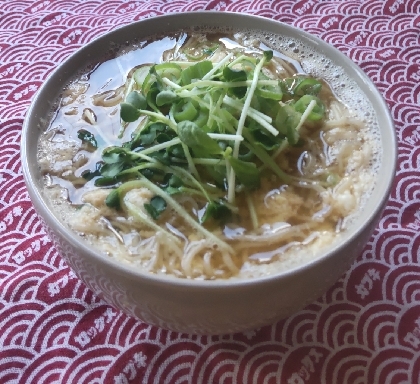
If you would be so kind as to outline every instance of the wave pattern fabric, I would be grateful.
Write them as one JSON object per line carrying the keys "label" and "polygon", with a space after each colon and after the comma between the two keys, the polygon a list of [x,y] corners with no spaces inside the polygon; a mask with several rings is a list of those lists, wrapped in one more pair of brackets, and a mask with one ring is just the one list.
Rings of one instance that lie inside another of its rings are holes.
{"label": "wave pattern fabric", "polygon": [[[0,343],[0,384],[77,383],[208,383],[239,384],[256,383],[317,384],[328,383],[418,383],[420,375],[420,59],[420,0],[289,0],[167,0],[145,1],[109,0],[0,0]],[[135,320],[108,306],[86,288],[62,260],[44,231],[30,201],[24,184],[19,160],[20,136],[23,118],[33,96],[50,72],[70,54],[99,35],[130,22],[163,14],[197,10],[210,10],[244,12],[279,20],[305,30],[327,41],[359,64],[382,93],[393,115],[399,143],[399,158],[397,176],[389,203],[377,228],[363,252],[350,269],[325,295],[293,316],[273,325],[242,334],[214,337],[190,336],[162,330]]]}

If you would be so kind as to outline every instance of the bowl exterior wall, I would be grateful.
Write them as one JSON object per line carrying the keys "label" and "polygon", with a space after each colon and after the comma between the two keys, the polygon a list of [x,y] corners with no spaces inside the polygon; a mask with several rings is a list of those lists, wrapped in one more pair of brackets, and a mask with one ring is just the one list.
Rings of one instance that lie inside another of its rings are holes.
{"label": "bowl exterior wall", "polygon": [[[44,227],[60,253],[83,282],[97,295],[116,308],[149,324],[183,333],[213,335],[241,332],[268,325],[291,315],[318,298],[339,279],[362,250],[371,234],[368,230],[330,257],[317,261],[311,267],[299,269],[281,278],[274,278],[242,285],[209,286],[168,284],[168,280],[154,281],[139,279],[107,264],[99,262],[68,242],[66,238],[44,222]],[[376,222],[380,215],[371,219]]]}

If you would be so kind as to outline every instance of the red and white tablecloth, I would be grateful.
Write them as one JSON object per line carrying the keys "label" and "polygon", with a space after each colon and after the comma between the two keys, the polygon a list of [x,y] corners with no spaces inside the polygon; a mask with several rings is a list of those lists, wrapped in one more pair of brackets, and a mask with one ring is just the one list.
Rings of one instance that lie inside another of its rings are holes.
{"label": "red and white tablecloth", "polygon": [[[420,0],[195,0],[191,1],[177,0],[135,1],[119,0],[0,0],[0,372],[0,383],[40,384],[45,383],[222,383],[351,384],[420,383]],[[49,73],[70,54],[99,35],[132,21],[167,13],[210,10],[243,12],[273,18],[303,29],[332,44],[359,64],[383,94],[395,120],[399,144],[399,159],[397,176],[387,208],[369,243],[347,273],[323,296],[300,312],[276,324],[242,334],[213,337],[193,336],[166,331],[138,321],[109,306],[91,293],[66,265],[43,230],[29,199],[23,180],[19,157],[22,120],[33,96]]]}

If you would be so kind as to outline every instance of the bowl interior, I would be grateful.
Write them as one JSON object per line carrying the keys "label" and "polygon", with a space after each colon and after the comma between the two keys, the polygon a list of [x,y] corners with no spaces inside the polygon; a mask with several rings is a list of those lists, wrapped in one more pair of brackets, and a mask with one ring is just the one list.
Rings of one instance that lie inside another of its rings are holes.
{"label": "bowl interior", "polygon": [[[100,37],[80,49],[59,66],[43,85],[35,97],[24,121],[22,137],[22,163],[24,175],[30,196],[37,211],[47,224],[59,232],[73,245],[92,257],[134,276],[142,276],[148,279],[156,278],[121,265],[117,262],[94,251],[78,236],[74,234],[55,216],[49,204],[45,200],[42,193],[43,185],[42,177],[37,162],[37,148],[35,144],[48,121],[55,101],[66,84],[81,70],[97,63],[99,58],[104,58],[112,53],[111,47],[123,45],[133,39],[140,41],[146,37],[197,27],[214,28],[230,28],[242,30],[256,30],[279,36],[286,40],[289,38],[300,41],[312,50],[321,53],[334,65],[339,66],[346,75],[353,80],[356,86],[361,89],[365,97],[371,104],[381,133],[382,161],[378,170],[379,177],[367,204],[349,230],[344,233],[342,243],[333,245],[319,258],[330,257],[341,247],[362,232],[372,229],[372,219],[383,209],[388,197],[394,176],[397,156],[395,135],[392,121],[387,107],[379,92],[363,71],[344,55],[334,48],[321,40],[300,30],[272,20],[243,14],[211,12],[195,12],[163,16],[130,24]],[[185,280],[179,280],[175,284],[223,285],[227,282],[209,282]],[[306,268],[320,260],[314,260],[310,263],[295,268]],[[280,273],[284,275],[292,273],[294,269]],[[245,281],[236,284],[249,284]],[[277,278],[276,275],[267,278]]]}

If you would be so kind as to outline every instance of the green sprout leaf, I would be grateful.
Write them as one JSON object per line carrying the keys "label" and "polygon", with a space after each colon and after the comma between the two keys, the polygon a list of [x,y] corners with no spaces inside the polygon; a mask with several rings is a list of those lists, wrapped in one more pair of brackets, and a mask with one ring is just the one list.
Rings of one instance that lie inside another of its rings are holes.
{"label": "green sprout leaf", "polygon": [[272,60],[273,55],[273,51],[271,50],[266,50],[268,51],[264,51],[263,55],[265,63],[267,63]]}
{"label": "green sprout leaf", "polygon": [[78,137],[82,142],[91,146],[96,149],[97,147],[97,142],[94,135],[90,132],[84,129],[82,129],[78,131]]}
{"label": "green sprout leaf", "polygon": [[160,122],[155,122],[157,123],[152,123],[146,127],[142,132],[141,130],[140,136],[141,144],[144,145],[149,145],[155,142],[156,138],[157,137],[159,133],[164,132],[166,129],[166,125]]}
{"label": "green sprout leaf", "polygon": [[160,92],[159,92],[156,97],[156,105],[159,107],[165,105],[170,104],[179,99],[175,92],[168,90],[164,90]]}
{"label": "green sprout leaf", "polygon": [[[247,79],[247,73],[243,70],[239,70],[233,69],[227,66],[223,69],[223,75],[227,82],[237,82],[246,81]],[[229,93],[234,95],[240,99],[244,97],[247,91],[247,87],[232,87],[229,91]]]}
{"label": "green sprout leaf", "polygon": [[275,126],[279,131],[282,135],[286,136],[290,145],[294,145],[298,143],[299,138],[299,134],[296,129],[300,121],[301,113],[297,112],[293,106],[289,105],[284,105],[279,108],[277,115],[275,119]]}
{"label": "green sprout leaf", "polygon": [[154,82],[151,86],[146,96],[146,100],[149,107],[158,113],[160,112],[156,104],[156,99],[159,93],[160,93],[160,89],[158,83],[156,82]]}
{"label": "green sprout leaf", "polygon": [[156,220],[160,217],[161,213],[165,211],[167,204],[165,200],[162,197],[158,196],[154,196],[150,201],[150,203],[146,203],[145,202],[144,207],[151,217],[155,220]]}
{"label": "green sprout leaf", "polygon": [[137,91],[131,91],[127,96],[125,102],[132,105],[134,108],[139,109],[145,109],[147,108],[147,104],[146,99],[142,94]]}
{"label": "green sprout leaf", "polygon": [[208,203],[206,207],[205,211],[200,221],[203,223],[207,222],[208,220],[212,218],[217,221],[222,223],[226,223],[227,222],[231,219],[232,213],[230,209],[225,205],[219,202],[211,201],[213,202]]}
{"label": "green sprout leaf", "polygon": [[194,123],[190,121],[183,121],[177,124],[177,128],[179,137],[184,144],[193,149],[198,151],[201,150],[206,153],[211,154],[222,154],[222,150],[216,140],[213,139],[205,132]]}
{"label": "green sprout leaf", "polygon": [[237,177],[241,184],[250,189],[258,188],[260,185],[260,173],[258,169],[255,164],[255,163],[243,161],[235,158],[230,156],[229,161],[235,172],[236,177]]}
{"label": "green sprout leaf", "polygon": [[226,167],[224,166],[208,166],[205,168],[210,177],[213,179],[215,183],[220,189],[225,190],[226,172]]}
{"label": "green sprout leaf", "polygon": [[118,175],[124,168],[124,162],[119,162],[115,163],[109,164],[104,164],[101,169],[101,175],[105,177],[114,177]]}
{"label": "green sprout leaf", "polygon": [[205,60],[191,66],[184,70],[181,75],[181,85],[186,85],[191,84],[192,81],[196,79],[201,79],[209,72],[213,69],[213,65],[211,61]]}
{"label": "green sprout leaf", "polygon": [[131,104],[127,103],[121,103],[120,106],[120,115],[121,119],[125,122],[133,122],[137,120],[140,116],[140,111]]}
{"label": "green sprout leaf", "polygon": [[113,208],[117,210],[120,210],[121,208],[120,195],[118,187],[110,192],[105,200],[105,203],[108,207]]}
{"label": "green sprout leaf", "polygon": [[100,176],[101,174],[100,170],[102,166],[102,164],[101,162],[97,162],[95,166],[95,170],[93,171],[88,170],[83,172],[81,176],[86,180],[88,181],[91,180],[96,177]]}
{"label": "green sprout leaf", "polygon": [[116,163],[122,161],[127,155],[125,148],[117,147],[112,147],[104,150],[102,154],[102,158],[105,163],[110,164]]}
{"label": "green sprout leaf", "polygon": [[97,178],[94,182],[94,186],[97,187],[101,187],[112,186],[118,183],[118,182],[117,178],[113,177],[99,177],[101,178]]}
{"label": "green sprout leaf", "polygon": [[164,178],[163,184],[162,187],[163,190],[170,195],[176,194],[182,192],[183,183],[181,179],[181,178],[174,174],[168,173],[167,173]]}
{"label": "green sprout leaf", "polygon": [[279,141],[279,136],[275,137],[269,133],[264,132],[262,129],[254,129],[250,130],[255,141],[255,144],[260,146],[269,151],[271,151],[279,147],[280,142]]}

